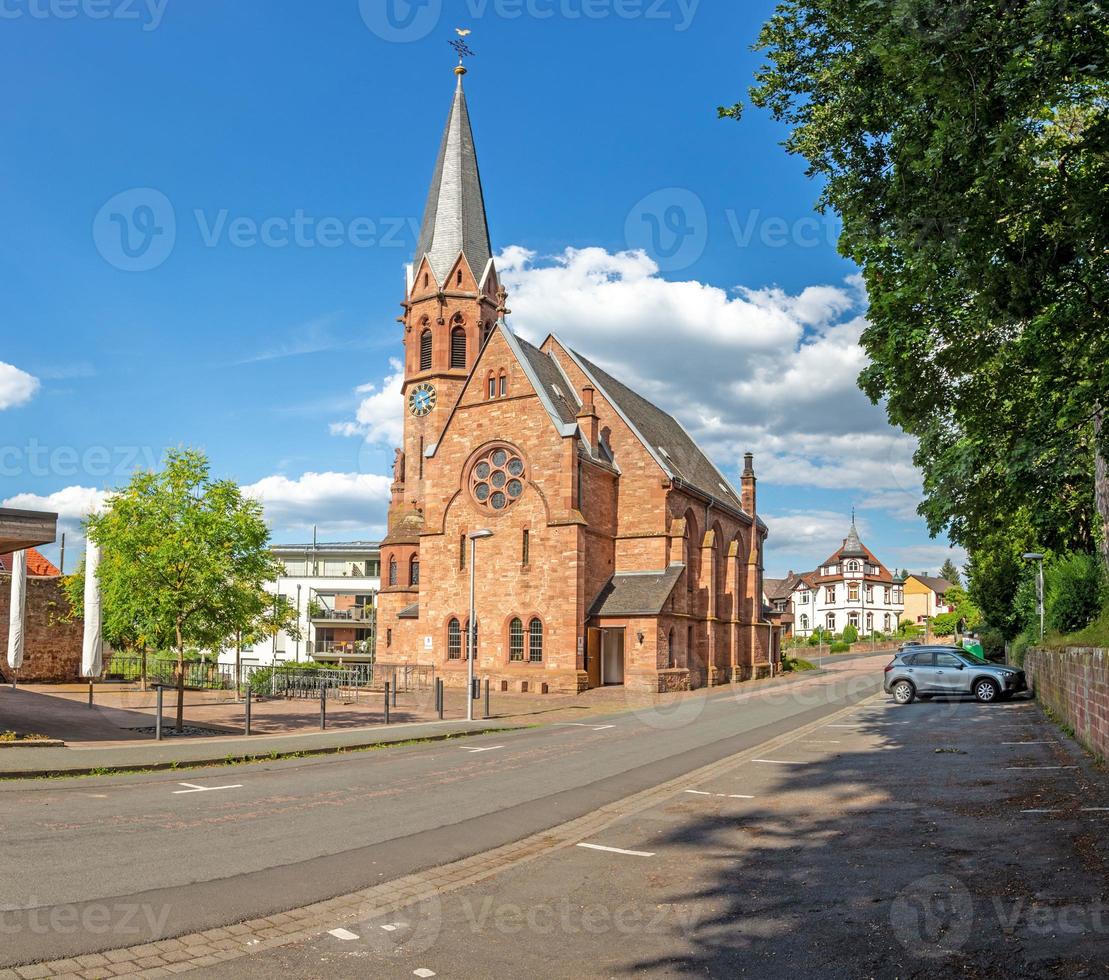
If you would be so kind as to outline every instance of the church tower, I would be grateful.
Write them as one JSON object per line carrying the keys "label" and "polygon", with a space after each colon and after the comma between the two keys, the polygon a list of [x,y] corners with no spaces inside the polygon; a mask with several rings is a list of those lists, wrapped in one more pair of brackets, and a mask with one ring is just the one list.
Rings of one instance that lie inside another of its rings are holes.
{"label": "church tower", "polygon": [[457,81],[430,188],[414,261],[408,272],[403,316],[404,412],[404,440],[396,456],[387,538],[382,543],[382,600],[379,613],[386,622],[406,605],[419,601],[419,536],[423,527],[425,459],[437,442],[482,347],[504,309],[505,297],[493,261],[476,151],[463,84],[466,68],[460,64],[455,70]]}

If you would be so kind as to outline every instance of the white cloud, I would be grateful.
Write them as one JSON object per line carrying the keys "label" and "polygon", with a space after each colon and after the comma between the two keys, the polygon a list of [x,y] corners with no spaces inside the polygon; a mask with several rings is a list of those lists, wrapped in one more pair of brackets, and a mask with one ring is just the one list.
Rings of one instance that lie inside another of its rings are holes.
{"label": "white cloud", "polygon": [[39,379],[28,373],[6,362],[0,362],[0,411],[24,404],[34,397],[40,386]]}
{"label": "white cloud", "polygon": [[380,533],[384,527],[390,495],[391,478],[372,474],[328,472],[324,474],[308,472],[295,480],[281,475],[270,476],[242,488],[244,493],[262,502],[267,521],[278,531],[317,527],[324,532],[342,532],[351,531]]}
{"label": "white cloud", "polygon": [[[842,546],[846,530],[844,514],[828,511],[791,511],[783,514],[762,516],[770,531],[769,541],[773,542],[775,553],[801,552],[811,556],[810,565],[814,566]],[[860,534],[865,537],[865,523],[860,528]],[[803,571],[810,570],[807,566],[796,570]]]}
{"label": "white cloud", "polygon": [[334,423],[330,427],[332,434],[344,436],[361,436],[368,444],[379,445],[391,448],[401,446],[403,439],[403,406],[401,395],[404,374],[401,362],[396,359],[390,359],[391,374],[379,385],[367,384],[356,389],[356,393],[367,396],[361,400],[354,420]]}
{"label": "white cloud", "polygon": [[969,557],[964,549],[939,542],[891,549],[891,562],[899,569],[907,568],[910,573],[937,575],[941,566],[947,559],[951,559],[961,570],[966,564]]}
{"label": "white cloud", "polygon": [[524,248],[510,247],[498,258],[498,267],[510,293],[514,329],[537,344],[552,332],[676,415],[721,464],[734,469],[745,451],[756,452],[759,475],[767,483],[840,489],[916,491],[921,477],[911,461],[916,442],[891,428],[882,409],[871,404],[855,383],[867,360],[858,340],[865,326],[866,295],[857,276],[839,285],[816,285],[794,296],[778,288],[725,290],[694,281],[673,282],[660,277],[656,264],[643,252],[610,253],[600,248],[572,249],[544,260]]}

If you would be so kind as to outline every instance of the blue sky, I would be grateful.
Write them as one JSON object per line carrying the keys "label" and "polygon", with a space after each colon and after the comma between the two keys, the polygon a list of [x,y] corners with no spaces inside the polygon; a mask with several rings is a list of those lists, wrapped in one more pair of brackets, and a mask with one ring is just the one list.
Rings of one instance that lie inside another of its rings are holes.
{"label": "blue sky", "polygon": [[174,445],[202,446],[218,472],[250,486],[265,502],[277,539],[347,538],[379,535],[399,401],[391,395],[403,283],[454,82],[449,41],[455,26],[470,26],[476,56],[466,81],[494,242],[511,288],[514,328],[536,340],[551,327],[675,412],[731,475],[748,447],[759,455],[761,510],[774,530],[767,573],[814,566],[843,536],[854,505],[867,542],[890,564],[934,570],[947,552],[911,513],[920,494],[911,447],[854,388],[865,297],[834,247],[835,225],[811,211],[818,189],[779,145],[785,132],[757,110],[738,123],[717,121],[715,107],[741,99],[760,59],[749,48],[773,4],[657,0],[337,0],[324,4],[269,0],[5,0],[0,3],[0,75],[5,89],[0,188],[0,501],[61,510],[72,535],[80,508]]}

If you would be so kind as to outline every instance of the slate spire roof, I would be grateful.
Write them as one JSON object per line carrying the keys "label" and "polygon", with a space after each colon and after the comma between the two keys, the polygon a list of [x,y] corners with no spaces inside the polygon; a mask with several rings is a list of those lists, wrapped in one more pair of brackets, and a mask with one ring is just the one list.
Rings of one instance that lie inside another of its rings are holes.
{"label": "slate spire roof", "polygon": [[854,520],[853,518],[849,533],[840,552],[840,556],[846,558],[864,558],[868,557],[868,552],[862,543]]}
{"label": "slate spire roof", "polygon": [[460,75],[442,141],[426,206],[415,258],[416,267],[427,256],[437,282],[443,286],[460,254],[464,252],[474,276],[480,281],[492,256],[484,201],[474,141],[462,79]]}

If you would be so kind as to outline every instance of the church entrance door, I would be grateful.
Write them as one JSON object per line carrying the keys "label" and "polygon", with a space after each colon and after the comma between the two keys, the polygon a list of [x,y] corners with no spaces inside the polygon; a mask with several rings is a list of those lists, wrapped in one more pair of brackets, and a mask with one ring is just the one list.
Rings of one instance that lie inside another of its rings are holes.
{"label": "church entrance door", "polygon": [[601,667],[601,682],[603,686],[624,685],[624,651],[625,629],[605,629],[603,633]]}

